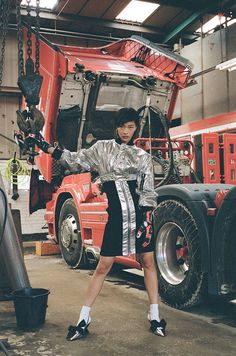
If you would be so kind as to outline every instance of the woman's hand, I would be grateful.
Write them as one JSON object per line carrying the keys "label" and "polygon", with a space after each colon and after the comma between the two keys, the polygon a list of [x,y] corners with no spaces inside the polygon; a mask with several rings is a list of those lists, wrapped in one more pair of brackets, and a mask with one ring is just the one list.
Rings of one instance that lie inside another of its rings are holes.
{"label": "woman's hand", "polygon": [[63,152],[63,150],[58,147],[59,146],[54,147],[50,144],[44,140],[43,136],[39,133],[37,134],[29,134],[24,140],[22,135],[18,134],[16,135],[20,146],[24,147],[27,152],[27,147],[32,147],[36,145],[39,148],[44,152],[48,154],[51,154],[54,159],[60,159],[61,156]]}
{"label": "woman's hand", "polygon": [[[37,134],[30,134],[26,137],[25,142],[25,144],[30,146],[35,145],[43,151],[43,152],[48,153],[53,153],[54,151],[54,147],[50,144],[44,140],[43,136],[39,133]],[[48,150],[51,149],[50,151]]]}

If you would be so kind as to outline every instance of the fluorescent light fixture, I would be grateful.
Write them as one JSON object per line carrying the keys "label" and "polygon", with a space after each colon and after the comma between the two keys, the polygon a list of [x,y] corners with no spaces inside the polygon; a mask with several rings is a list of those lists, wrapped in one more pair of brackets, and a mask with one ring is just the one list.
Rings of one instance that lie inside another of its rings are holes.
{"label": "fluorescent light fixture", "polygon": [[159,8],[160,5],[155,3],[151,3],[137,0],[131,0],[130,2],[116,17],[117,20],[121,20],[133,22],[143,23],[155,10]]}
{"label": "fluorescent light fixture", "polygon": [[[56,5],[58,2],[58,0],[40,0],[40,8],[49,9],[53,9]],[[35,7],[36,7],[36,0],[31,0],[30,5],[30,6]],[[21,5],[27,6],[27,2],[26,0],[22,0]]]}
{"label": "fluorescent light fixture", "polygon": [[218,26],[223,25],[221,26],[226,27],[226,23],[227,21],[227,26],[231,26],[232,24],[236,22],[236,19],[232,19],[229,17],[226,18],[225,16],[217,15],[214,17],[203,25],[203,26],[197,29],[196,32],[201,33],[201,32],[205,34],[206,33],[213,33],[215,28]]}
{"label": "fluorescent light fixture", "polygon": [[227,25],[228,27],[235,23],[236,23],[236,17],[235,19],[231,19],[231,20],[228,19]]}
{"label": "fluorescent light fixture", "polygon": [[232,59],[219,64],[215,67],[215,69],[222,70],[228,70],[230,72],[234,70],[236,70],[236,58],[234,58]]}

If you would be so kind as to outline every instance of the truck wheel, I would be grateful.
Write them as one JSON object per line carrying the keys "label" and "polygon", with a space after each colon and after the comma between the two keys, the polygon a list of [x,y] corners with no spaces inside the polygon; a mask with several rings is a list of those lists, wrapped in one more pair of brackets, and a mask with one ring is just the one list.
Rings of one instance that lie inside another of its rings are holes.
{"label": "truck wheel", "polygon": [[155,254],[159,280],[159,289],[160,295],[165,303],[175,308],[182,309],[187,309],[201,302],[206,290],[205,275],[201,270],[201,261],[200,242],[197,225],[191,213],[186,206],[179,202],[174,200],[165,200],[158,205],[154,216],[154,229],[156,236],[156,245]]}
{"label": "truck wheel", "polygon": [[81,267],[84,263],[84,252],[82,240],[81,236],[80,227],[77,211],[75,204],[72,198],[66,200],[62,206],[59,217],[58,232],[59,240],[61,251],[63,258],[67,264],[71,267],[75,269]]}

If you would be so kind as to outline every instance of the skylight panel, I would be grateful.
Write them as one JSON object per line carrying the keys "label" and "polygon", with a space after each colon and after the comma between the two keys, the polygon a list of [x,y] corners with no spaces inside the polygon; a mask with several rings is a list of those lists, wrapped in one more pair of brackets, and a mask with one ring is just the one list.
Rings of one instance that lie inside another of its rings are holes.
{"label": "skylight panel", "polygon": [[[40,0],[40,8],[48,9],[52,10],[58,2],[58,0]],[[30,6],[35,7],[36,7],[36,0],[31,0],[30,2]],[[27,5],[27,1],[26,0],[22,0],[21,5],[25,6]]]}
{"label": "skylight panel", "polygon": [[158,4],[152,3],[136,0],[131,0],[129,4],[117,15],[116,19],[119,20],[134,22],[143,23],[152,13],[158,9],[160,5]]}
{"label": "skylight panel", "polygon": [[229,26],[236,22],[236,19],[231,19],[230,17],[226,18],[225,16],[217,15],[214,17],[203,25],[203,26],[197,29],[196,32],[201,33],[201,32],[205,34],[206,33],[212,33],[216,27],[221,26],[226,27],[226,20],[227,22],[227,26]]}

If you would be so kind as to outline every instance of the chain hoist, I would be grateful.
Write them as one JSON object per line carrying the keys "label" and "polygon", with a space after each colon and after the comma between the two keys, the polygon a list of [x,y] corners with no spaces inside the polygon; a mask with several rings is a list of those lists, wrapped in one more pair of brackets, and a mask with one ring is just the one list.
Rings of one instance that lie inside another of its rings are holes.
{"label": "chain hoist", "polygon": [[6,36],[8,27],[8,22],[10,7],[9,2],[10,4],[9,0],[1,0],[0,3],[0,52],[1,50],[0,57],[0,87],[2,86],[3,74],[4,59],[5,53]]}
{"label": "chain hoist", "polygon": [[[22,133],[15,133],[15,138],[21,149],[23,154],[28,153],[30,163],[34,163],[34,158],[36,154],[34,145],[25,147],[23,143],[26,137],[30,134],[38,135],[44,125],[44,115],[35,107],[39,102],[39,96],[43,78],[39,73],[40,63],[40,40],[39,42],[40,19],[39,15],[40,11],[40,0],[36,0],[36,6],[35,10],[36,14],[35,21],[35,28],[34,32],[35,38],[35,62],[32,58],[32,26],[31,5],[30,7],[31,0],[26,0],[26,23],[24,24],[26,28],[26,59],[24,64],[23,37],[21,14],[21,0],[16,0],[17,27],[18,31],[18,71],[19,75],[17,83],[24,97],[28,107],[28,109],[23,111],[17,110],[17,123]],[[25,149],[22,149],[23,145]]]}
{"label": "chain hoist", "polygon": [[29,107],[32,105],[37,105],[39,102],[39,95],[42,84],[43,78],[39,73],[40,59],[39,61],[40,54],[39,31],[39,17],[40,7],[39,9],[40,0],[36,0],[35,37],[35,64],[32,58],[32,19],[31,12],[32,10],[30,6],[31,0],[26,0],[27,4],[26,8],[27,16],[26,14],[27,40],[26,44],[27,50],[27,58],[25,62],[25,71],[24,69],[23,46],[22,21],[21,23],[21,0],[16,0],[17,15],[18,35],[18,66],[19,70],[18,85],[22,92],[25,98],[26,102]]}

